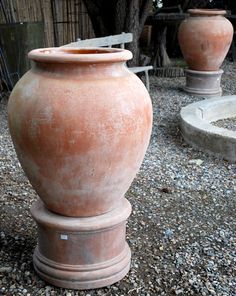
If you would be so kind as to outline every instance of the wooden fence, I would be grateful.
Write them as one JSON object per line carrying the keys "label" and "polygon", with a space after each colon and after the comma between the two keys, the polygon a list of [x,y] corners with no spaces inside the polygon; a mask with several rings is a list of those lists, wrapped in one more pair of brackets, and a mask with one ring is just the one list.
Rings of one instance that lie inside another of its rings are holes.
{"label": "wooden fence", "polygon": [[94,37],[94,34],[91,23],[87,13],[86,8],[82,0],[0,0],[0,23],[30,22],[39,21],[44,21],[45,41],[45,47],[57,46],[76,41],[76,38],[85,39]]}

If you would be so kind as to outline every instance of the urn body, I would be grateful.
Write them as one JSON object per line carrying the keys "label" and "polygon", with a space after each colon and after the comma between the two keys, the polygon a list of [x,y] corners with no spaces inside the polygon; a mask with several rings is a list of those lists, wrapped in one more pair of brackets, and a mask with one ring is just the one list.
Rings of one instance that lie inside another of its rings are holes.
{"label": "urn body", "polygon": [[180,24],[178,35],[179,44],[185,60],[187,62],[189,69],[199,71],[218,71],[230,47],[233,36],[233,28],[231,23],[224,17],[225,11],[221,10],[199,9],[189,9],[190,16]]}
{"label": "urn body", "polygon": [[50,48],[34,50],[29,53],[29,57],[32,61],[32,69],[24,75],[14,88],[10,97],[8,107],[9,128],[19,160],[30,182],[48,209],[61,215],[78,217],[99,215],[110,211],[119,205],[136,174],[141,164],[149,142],[152,123],[152,109],[150,97],[143,83],[126,67],[125,62],[133,56],[129,51],[121,49],[97,49]]}

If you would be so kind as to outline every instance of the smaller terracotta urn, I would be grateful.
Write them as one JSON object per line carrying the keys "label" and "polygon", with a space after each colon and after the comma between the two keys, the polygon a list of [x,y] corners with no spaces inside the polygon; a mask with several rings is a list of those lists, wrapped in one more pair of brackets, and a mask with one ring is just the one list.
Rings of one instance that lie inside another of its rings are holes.
{"label": "smaller terracotta urn", "polygon": [[182,22],[179,28],[178,37],[181,50],[189,68],[186,72],[186,86],[185,90],[188,92],[200,95],[221,95],[220,79],[223,72],[220,68],[229,49],[233,38],[233,26],[224,16],[227,12],[223,10],[205,9],[190,9],[188,11],[190,15],[187,19]]}

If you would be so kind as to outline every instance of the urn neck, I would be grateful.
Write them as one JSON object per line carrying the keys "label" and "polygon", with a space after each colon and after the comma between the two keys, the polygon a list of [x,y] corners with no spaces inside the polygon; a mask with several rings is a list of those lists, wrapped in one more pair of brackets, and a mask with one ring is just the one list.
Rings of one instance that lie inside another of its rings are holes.
{"label": "urn neck", "polygon": [[126,66],[125,62],[91,64],[92,63],[80,64],[64,64],[36,62],[33,62],[32,68],[31,70],[36,73],[40,73],[40,75],[47,76],[61,77],[67,78],[72,77],[76,78],[82,77],[84,79],[92,77],[96,77],[96,79],[114,77],[120,77],[125,76],[130,72]]}

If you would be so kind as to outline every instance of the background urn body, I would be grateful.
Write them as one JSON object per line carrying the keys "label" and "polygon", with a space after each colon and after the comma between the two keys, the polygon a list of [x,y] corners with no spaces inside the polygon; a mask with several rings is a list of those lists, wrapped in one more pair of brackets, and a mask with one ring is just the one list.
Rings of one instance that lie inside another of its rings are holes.
{"label": "background urn body", "polygon": [[227,12],[222,10],[198,9],[191,9],[187,11],[190,13],[190,17],[183,21],[179,27],[178,38],[181,50],[185,60],[187,62],[189,69],[199,71],[218,71],[230,47],[233,36],[233,25],[223,16]]}

